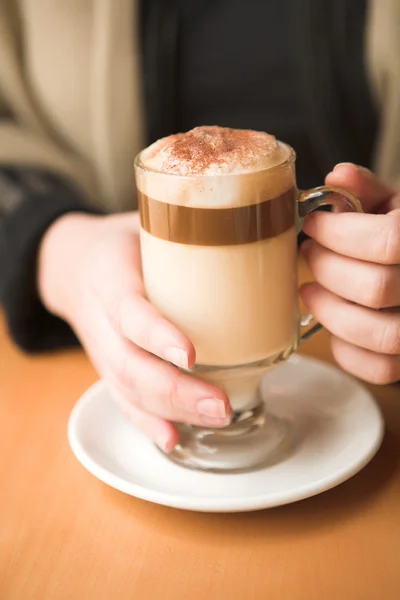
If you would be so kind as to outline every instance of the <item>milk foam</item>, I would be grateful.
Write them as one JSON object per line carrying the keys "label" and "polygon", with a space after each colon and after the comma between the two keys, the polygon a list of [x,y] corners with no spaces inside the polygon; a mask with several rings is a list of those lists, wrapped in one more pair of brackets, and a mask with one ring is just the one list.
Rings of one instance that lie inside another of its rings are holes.
{"label": "milk foam", "polygon": [[279,164],[285,160],[283,149],[274,136],[263,132],[226,128],[214,126],[208,127],[203,125],[185,133],[176,134],[159,140],[146,149],[142,155],[142,161],[149,168],[166,173],[185,176],[190,175],[204,175],[241,174],[262,170]]}
{"label": "milk foam", "polygon": [[[142,151],[137,162],[136,176],[138,189],[151,198],[168,203],[191,207],[224,208],[248,205],[274,198],[294,186],[294,174],[292,161],[287,161],[293,151],[286,145],[277,141],[275,137],[265,133],[248,130],[236,130],[217,127],[200,127],[184,134],[176,134],[160,140]],[[273,169],[279,165],[283,166],[278,169]]]}

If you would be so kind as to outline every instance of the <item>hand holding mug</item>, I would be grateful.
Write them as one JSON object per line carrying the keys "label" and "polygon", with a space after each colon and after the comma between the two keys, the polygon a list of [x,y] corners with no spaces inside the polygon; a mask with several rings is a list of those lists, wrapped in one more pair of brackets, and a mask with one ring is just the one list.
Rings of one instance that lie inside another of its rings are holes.
{"label": "hand holding mug", "polygon": [[172,422],[185,422],[215,428],[225,426],[230,422],[232,414],[227,395],[210,383],[194,379],[175,367],[187,368],[193,365],[195,358],[194,346],[187,337],[164,318],[145,298],[141,270],[138,214],[133,213],[118,216],[95,217],[72,213],[61,218],[50,227],[41,244],[39,266],[39,291],[47,308],[67,321],[73,327],[100,376],[105,379],[114,399],[124,414],[165,451],[170,451],[178,442],[178,433]]}
{"label": "hand holding mug", "polygon": [[332,346],[335,359],[347,371],[369,382],[381,384],[391,383],[400,379],[400,193],[382,183],[373,173],[364,168],[346,163],[338,165],[326,178],[326,185],[342,187],[360,199],[366,214],[341,214],[313,213],[304,221],[304,231],[313,239],[305,242],[302,249],[317,283],[303,285],[302,297],[317,320],[332,333]]}

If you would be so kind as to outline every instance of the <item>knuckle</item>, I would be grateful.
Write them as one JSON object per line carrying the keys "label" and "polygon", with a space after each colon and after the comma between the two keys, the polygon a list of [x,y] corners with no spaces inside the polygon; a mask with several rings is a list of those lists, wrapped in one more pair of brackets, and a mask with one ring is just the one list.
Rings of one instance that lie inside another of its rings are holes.
{"label": "knuckle", "polygon": [[106,308],[107,314],[113,326],[117,333],[121,335],[123,334],[122,329],[123,329],[122,324],[122,320],[123,302],[125,301],[120,298],[115,296],[113,296],[108,299]]}
{"label": "knuckle", "polygon": [[114,368],[114,375],[119,383],[124,387],[130,389],[135,388],[135,378],[134,371],[131,358],[128,354],[124,354],[119,361],[115,363]]}
{"label": "knuckle", "polygon": [[114,309],[114,324],[119,334],[126,338],[131,340],[137,346],[148,351],[152,351],[156,347],[155,342],[157,337],[153,320],[149,316],[144,309],[143,298],[136,296],[130,296],[121,299]]}
{"label": "knuckle", "polygon": [[148,350],[152,348],[151,339],[152,341],[152,335],[151,328],[148,323],[144,320],[140,318],[140,315],[136,315],[135,320],[134,327],[132,327],[132,332],[131,337],[133,342],[138,346],[143,349]]}
{"label": "knuckle", "polygon": [[400,263],[400,220],[397,214],[389,214],[384,216],[384,225],[382,229],[380,238],[381,250],[380,254],[383,262],[387,264],[395,264]]}
{"label": "knuckle", "polygon": [[172,368],[165,379],[166,402],[171,410],[175,410],[180,409],[180,396],[179,392],[181,375],[179,372]]}
{"label": "knuckle", "polygon": [[372,383],[380,385],[386,385],[396,382],[400,377],[400,362],[398,357],[387,356],[380,359],[373,370],[371,379]]}
{"label": "knuckle", "polygon": [[392,320],[392,322],[384,324],[379,332],[377,341],[378,351],[383,354],[393,355],[400,354],[400,322]]}
{"label": "knuckle", "polygon": [[390,304],[390,300],[392,285],[392,272],[390,268],[378,267],[372,276],[366,291],[366,305],[372,308],[377,309],[384,308]]}

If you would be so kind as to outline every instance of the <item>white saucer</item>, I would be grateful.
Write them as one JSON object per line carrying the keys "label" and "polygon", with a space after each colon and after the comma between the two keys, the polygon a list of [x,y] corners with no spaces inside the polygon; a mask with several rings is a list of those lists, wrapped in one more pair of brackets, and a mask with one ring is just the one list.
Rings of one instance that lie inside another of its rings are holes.
{"label": "white saucer", "polygon": [[384,424],[380,411],[372,397],[360,384],[337,369],[318,361],[295,355],[283,365],[266,376],[263,385],[268,392],[268,404],[272,412],[295,421],[296,441],[290,454],[280,463],[248,473],[220,474],[190,470],[172,463],[145,438],[122,415],[111,400],[104,384],[100,381],[85,392],[72,411],[68,431],[69,441],[75,455],[85,468],[103,482],[123,492],[142,499],[177,508],[200,511],[225,512],[251,511],[290,503],[318,494],[343,482],[361,470],[377,452],[383,438]]}

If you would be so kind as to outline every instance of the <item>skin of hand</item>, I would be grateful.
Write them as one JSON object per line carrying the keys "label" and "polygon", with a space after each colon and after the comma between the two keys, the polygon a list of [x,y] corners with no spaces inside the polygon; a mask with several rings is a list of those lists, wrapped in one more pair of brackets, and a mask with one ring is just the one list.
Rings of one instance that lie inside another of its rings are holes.
{"label": "skin of hand", "polygon": [[380,181],[371,171],[350,163],[341,163],[326,177],[326,184],[346,189],[359,198],[366,214],[348,213],[314,213],[305,219],[304,230],[312,239],[305,242],[302,249],[316,282],[302,285],[301,296],[315,317],[332,335],[332,347],[335,358],[342,368],[365,381],[377,384],[391,383],[400,380],[400,193]]}
{"label": "skin of hand", "polygon": [[40,296],[47,309],[66,320],[72,326],[100,376],[104,378],[115,401],[125,415],[163,450],[169,453],[179,440],[177,429],[172,422],[184,422],[210,427],[224,427],[232,420],[232,412],[227,395],[211,384],[197,379],[177,368],[187,369],[194,365],[195,350],[189,339],[163,317],[145,298],[141,269],[138,213],[102,217],[71,213],[57,220],[47,231],[41,242],[38,264],[38,287]]}
{"label": "skin of hand", "polygon": [[[60,218],[47,230],[40,247],[38,266],[38,287],[40,296],[47,309],[68,321],[77,334],[100,376],[104,378],[116,403],[127,417],[165,451],[170,452],[180,439],[173,422],[184,422],[213,427],[224,427],[232,420],[232,412],[226,394],[208,383],[196,379],[180,370],[192,367],[195,361],[195,350],[189,339],[170,323],[146,300],[141,270],[138,213],[101,217],[72,213]],[[314,213],[305,219],[304,230],[311,238],[302,246],[316,282],[303,285],[300,293],[313,314],[332,334],[332,347],[337,362],[347,371],[365,380],[383,384],[400,379],[400,194],[382,183],[369,170],[350,164],[340,164],[326,178],[327,185],[345,188],[361,199],[366,214],[342,214]]]}

